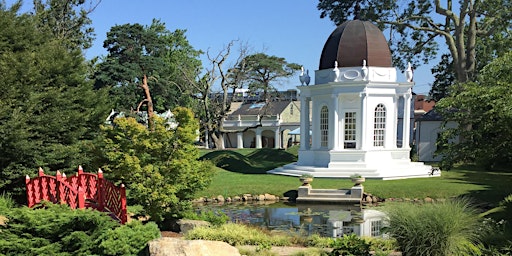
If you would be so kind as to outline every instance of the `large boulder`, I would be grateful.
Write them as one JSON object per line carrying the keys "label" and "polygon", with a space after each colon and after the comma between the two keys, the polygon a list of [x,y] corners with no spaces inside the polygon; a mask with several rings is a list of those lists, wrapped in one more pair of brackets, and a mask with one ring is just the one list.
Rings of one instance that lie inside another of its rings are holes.
{"label": "large boulder", "polygon": [[194,240],[184,240],[179,238],[163,237],[150,241],[148,244],[148,253],[145,255],[154,256],[227,256],[225,255],[234,256],[240,256],[238,249],[224,242],[218,241]]}

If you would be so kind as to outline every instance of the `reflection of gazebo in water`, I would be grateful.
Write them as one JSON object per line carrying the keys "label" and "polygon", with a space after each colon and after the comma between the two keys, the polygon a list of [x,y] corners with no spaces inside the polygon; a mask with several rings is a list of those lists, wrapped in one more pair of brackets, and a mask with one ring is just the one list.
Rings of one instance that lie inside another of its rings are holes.
{"label": "reflection of gazebo in water", "polygon": [[334,30],[325,43],[320,60],[319,70],[315,71],[314,84],[310,86],[306,85],[299,86],[301,106],[300,129],[300,140],[307,143],[300,143],[297,162],[269,171],[269,173],[296,176],[310,174],[316,177],[348,177],[357,173],[367,178],[388,179],[398,179],[414,177],[429,177],[431,166],[410,160],[411,121],[413,117],[413,112],[411,107],[413,80],[411,67],[405,72],[406,82],[398,82],[397,71],[392,65],[390,49],[382,32],[369,21],[351,20],[343,23]]}

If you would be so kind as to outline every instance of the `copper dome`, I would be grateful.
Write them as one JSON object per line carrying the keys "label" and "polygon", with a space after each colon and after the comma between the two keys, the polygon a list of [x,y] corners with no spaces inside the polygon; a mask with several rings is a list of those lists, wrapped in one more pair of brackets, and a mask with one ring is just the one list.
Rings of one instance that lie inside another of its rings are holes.
{"label": "copper dome", "polygon": [[381,30],[368,21],[355,20],[351,20],[345,22],[339,26],[331,33],[324,46],[320,60],[319,70],[334,68],[334,61],[338,60],[338,67],[351,67],[362,66],[363,60],[366,60],[367,66],[386,67],[392,67],[391,54],[386,40]]}

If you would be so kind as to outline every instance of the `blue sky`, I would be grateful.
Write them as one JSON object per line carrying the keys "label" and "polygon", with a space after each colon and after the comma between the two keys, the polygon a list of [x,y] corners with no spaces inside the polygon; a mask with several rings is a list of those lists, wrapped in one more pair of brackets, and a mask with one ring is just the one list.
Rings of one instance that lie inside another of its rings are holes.
{"label": "blue sky", "polygon": [[[320,12],[316,7],[318,0],[261,0],[257,1],[237,0],[180,0],[103,0],[90,16],[97,36],[92,48],[87,50],[86,55],[89,58],[100,55],[107,55],[102,45],[108,31],[113,26],[128,23],[139,23],[145,25],[151,24],[152,19],[156,18],[164,22],[169,30],[182,29],[188,30],[185,35],[193,47],[205,51],[209,49],[212,53],[216,53],[232,40],[239,39],[249,44],[253,52],[263,52],[267,54],[285,58],[288,62],[298,63],[310,71],[310,75],[314,80],[314,71],[318,69],[320,55],[325,42],[336,26],[328,19],[320,19]],[[429,66],[421,66],[415,72],[416,86],[412,89],[417,93],[428,93],[430,85],[433,81]],[[293,88],[300,85],[298,74],[278,88],[283,90]],[[406,80],[399,71],[398,77],[400,81]],[[24,0],[25,4],[31,4],[31,0]],[[15,0],[7,0],[8,5]]]}

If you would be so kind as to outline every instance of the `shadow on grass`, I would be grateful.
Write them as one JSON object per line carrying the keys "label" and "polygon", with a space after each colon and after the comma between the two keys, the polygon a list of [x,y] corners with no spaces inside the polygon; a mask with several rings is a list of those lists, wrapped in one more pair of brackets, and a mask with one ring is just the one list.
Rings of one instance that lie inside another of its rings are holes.
{"label": "shadow on grass", "polygon": [[204,155],[199,159],[204,160],[210,160],[218,167],[228,171],[246,174],[264,174],[269,170],[273,169],[292,162],[296,161],[297,157],[294,155],[283,150],[278,149],[262,148],[263,149],[258,149],[247,155],[243,155],[235,151],[229,150],[219,150],[210,152]]}
{"label": "shadow on grass", "polygon": [[501,170],[497,171],[481,170],[483,169],[473,166],[463,166],[456,169],[463,169],[462,174],[458,179],[466,183],[479,185],[484,187],[487,189],[472,191],[465,195],[473,198],[480,202],[487,202],[492,204],[496,204],[504,199],[507,195],[512,194],[512,172],[508,170],[506,171]]}

